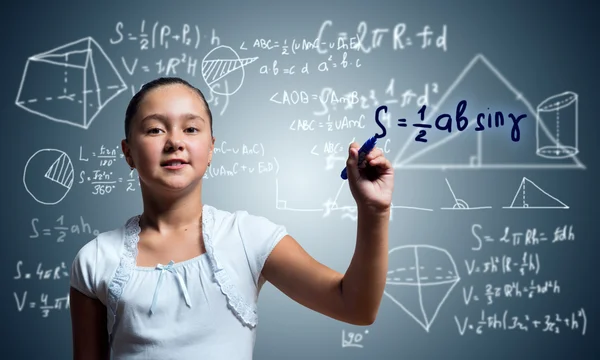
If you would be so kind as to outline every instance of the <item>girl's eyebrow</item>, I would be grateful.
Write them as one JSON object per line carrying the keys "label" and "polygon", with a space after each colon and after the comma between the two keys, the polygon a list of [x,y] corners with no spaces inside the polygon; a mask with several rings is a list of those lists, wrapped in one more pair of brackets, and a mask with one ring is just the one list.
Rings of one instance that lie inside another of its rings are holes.
{"label": "girl's eyebrow", "polygon": [[156,119],[161,121],[164,122],[167,120],[167,117],[161,114],[155,113],[151,113],[153,114],[150,114],[141,119],[140,124],[142,124],[146,121],[152,119]]}
{"label": "girl's eyebrow", "polygon": [[[160,121],[165,122],[168,120],[168,117],[164,115],[157,113],[153,113],[144,117],[144,118],[139,122],[143,124],[146,121],[152,119],[156,119]],[[194,120],[198,119],[202,121],[202,122],[206,122],[204,118],[197,114],[191,113],[186,113],[181,116],[182,119],[187,120]]]}
{"label": "girl's eyebrow", "polygon": [[197,114],[191,113],[187,113],[182,115],[182,118],[186,120],[194,120],[199,119],[204,122],[205,122],[205,119],[199,115]]}

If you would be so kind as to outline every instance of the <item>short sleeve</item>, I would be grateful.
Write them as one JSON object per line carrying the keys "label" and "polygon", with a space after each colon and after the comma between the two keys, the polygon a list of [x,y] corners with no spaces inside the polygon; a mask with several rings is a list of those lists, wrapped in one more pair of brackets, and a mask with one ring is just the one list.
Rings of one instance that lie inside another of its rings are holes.
{"label": "short sleeve", "polygon": [[95,278],[97,259],[97,238],[85,244],[78,252],[73,260],[70,275],[70,286],[91,298],[98,299],[96,288],[96,276]]}
{"label": "short sleeve", "polygon": [[264,264],[274,248],[278,243],[287,233],[287,229],[282,225],[274,223],[265,217],[253,215],[246,212],[240,212],[239,226],[239,230],[244,246],[255,283],[258,285],[260,277]]}

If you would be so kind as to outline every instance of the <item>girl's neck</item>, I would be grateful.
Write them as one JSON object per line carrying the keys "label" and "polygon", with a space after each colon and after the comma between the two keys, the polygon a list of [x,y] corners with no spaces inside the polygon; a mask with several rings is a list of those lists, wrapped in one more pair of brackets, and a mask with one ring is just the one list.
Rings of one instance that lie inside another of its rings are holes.
{"label": "girl's neck", "polygon": [[144,229],[160,232],[166,232],[175,231],[192,226],[198,226],[201,222],[203,205],[201,195],[201,189],[199,189],[180,197],[169,197],[149,195],[143,195],[144,209],[140,221],[140,226]]}

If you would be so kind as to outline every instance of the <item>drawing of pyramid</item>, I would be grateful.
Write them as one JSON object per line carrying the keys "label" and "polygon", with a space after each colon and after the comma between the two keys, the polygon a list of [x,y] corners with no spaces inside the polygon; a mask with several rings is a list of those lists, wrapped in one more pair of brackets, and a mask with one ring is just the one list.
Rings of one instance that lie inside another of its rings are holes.
{"label": "drawing of pyramid", "polygon": [[[258,57],[246,58],[240,58],[236,51],[229,46],[221,45],[211,50],[202,60],[202,76],[209,88],[215,93],[227,96],[235,94],[242,86],[245,76],[245,67],[258,59]],[[234,84],[231,89],[225,84],[219,82],[226,77],[231,78],[231,74],[235,73],[239,70],[239,75],[235,79],[229,82]]]}
{"label": "drawing of pyramid", "polygon": [[384,294],[412,318],[428,332],[436,318],[443,304],[460,279],[454,260],[447,251],[438,247],[426,245],[407,245],[394,248],[389,251],[389,269]]}
{"label": "drawing of pyramid", "polygon": [[[427,107],[425,122],[434,126],[427,130],[426,143],[414,141],[420,129],[413,128],[412,123],[418,122],[419,116],[415,109],[414,114],[404,114],[401,116],[408,119],[409,127],[414,129],[394,159],[394,168],[419,169],[535,169],[539,168],[554,169],[586,169],[576,156],[561,158],[540,156],[536,136],[549,138],[548,143],[554,144],[552,131],[542,122],[538,121],[537,111],[521,93],[511,85],[497,69],[482,55],[476,55],[442,96],[438,102]],[[462,131],[458,131],[456,124],[456,107],[462,99],[468,101],[464,114],[469,120],[468,127]],[[435,124],[438,116],[445,113],[452,115],[452,132],[437,130]],[[519,123],[520,141],[514,142],[511,138],[513,120],[508,116],[511,112],[515,117],[526,115]],[[475,131],[478,113],[486,114],[481,124],[486,128],[482,131]],[[495,112],[501,112],[505,124],[495,128]],[[491,114],[491,128],[488,127],[488,114]]]}
{"label": "drawing of pyramid", "polygon": [[16,105],[29,112],[53,121],[87,129],[105,106],[113,99],[126,90],[127,86],[113,64],[104,51],[92,37],[87,37],[27,58],[16,100]]}
{"label": "drawing of pyramid", "polygon": [[561,201],[546,192],[533,182],[527,178],[523,177],[519,187],[510,205],[502,208],[509,209],[569,209],[569,207]]}

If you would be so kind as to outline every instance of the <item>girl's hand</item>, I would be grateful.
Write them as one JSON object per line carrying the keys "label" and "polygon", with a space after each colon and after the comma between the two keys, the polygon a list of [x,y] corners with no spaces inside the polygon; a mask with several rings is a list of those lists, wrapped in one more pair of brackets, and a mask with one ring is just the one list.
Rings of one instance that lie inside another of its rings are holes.
{"label": "girl's hand", "polygon": [[346,164],[350,189],[359,209],[367,208],[370,211],[387,211],[391,206],[394,183],[394,170],[389,160],[384,157],[382,150],[376,147],[368,154],[365,157],[364,163],[358,166],[358,151],[360,147],[359,143],[353,142],[349,147],[349,155]]}

